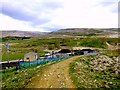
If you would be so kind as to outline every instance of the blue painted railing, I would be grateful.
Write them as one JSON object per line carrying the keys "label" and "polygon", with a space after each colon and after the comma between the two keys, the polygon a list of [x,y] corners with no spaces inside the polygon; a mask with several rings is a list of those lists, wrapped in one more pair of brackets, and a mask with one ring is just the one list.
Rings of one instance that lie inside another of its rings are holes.
{"label": "blue painted railing", "polygon": [[32,61],[28,62],[20,61],[19,66],[20,64],[20,68],[27,68],[27,67],[40,65],[48,63],[50,61],[57,61],[62,60],[70,57],[68,56],[62,56],[58,58],[50,58],[37,60]]}

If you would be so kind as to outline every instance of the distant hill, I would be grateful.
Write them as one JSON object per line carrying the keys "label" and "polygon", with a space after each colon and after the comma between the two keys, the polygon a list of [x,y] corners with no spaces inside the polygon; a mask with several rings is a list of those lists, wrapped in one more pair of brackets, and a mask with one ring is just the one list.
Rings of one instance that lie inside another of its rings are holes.
{"label": "distant hill", "polygon": [[34,31],[23,31],[11,30],[13,31],[3,30],[5,31],[0,31],[1,34],[2,32],[2,37],[13,36],[26,37],[36,37],[47,34],[46,32],[42,32]]}
{"label": "distant hill", "polygon": [[[119,33],[117,28],[107,28],[103,29],[105,28],[99,29],[97,29],[93,28],[95,29],[91,28],[67,28],[65,29],[61,29],[56,31],[50,32],[45,32],[31,31],[21,31],[15,30],[7,31],[9,30],[0,31],[1,34],[2,32],[2,37],[12,36],[25,37],[43,37],[41,38],[45,37],[43,38],[47,37],[50,38],[48,37],[53,37],[58,38],[59,37],[63,37],[63,34],[64,35],[68,35],[71,36],[72,34],[72,36],[76,35],[91,34],[107,34],[105,35],[111,34],[115,34]],[[64,36],[65,38],[67,36]]]}
{"label": "distant hill", "polygon": [[69,28],[65,29],[61,29],[57,31],[51,32],[51,34],[111,34],[118,33],[118,29],[116,28],[111,28],[99,29],[85,28]]}

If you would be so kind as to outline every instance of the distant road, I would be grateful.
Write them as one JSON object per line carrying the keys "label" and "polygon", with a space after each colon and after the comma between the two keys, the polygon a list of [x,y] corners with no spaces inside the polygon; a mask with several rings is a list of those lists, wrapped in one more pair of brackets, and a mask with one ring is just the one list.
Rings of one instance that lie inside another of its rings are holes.
{"label": "distant road", "polygon": [[76,50],[87,49],[100,50],[105,50],[103,48],[99,48],[91,47],[86,47],[80,46],[78,47],[73,47],[73,50]]}
{"label": "distant road", "polygon": [[15,62],[24,61],[22,60],[9,60],[11,61],[6,61],[0,62],[0,64],[3,63],[9,63],[7,62],[11,63],[9,62]]}
{"label": "distant road", "polygon": [[110,44],[107,42],[106,43],[108,47],[108,49],[113,50],[120,49],[119,45],[114,46]]}

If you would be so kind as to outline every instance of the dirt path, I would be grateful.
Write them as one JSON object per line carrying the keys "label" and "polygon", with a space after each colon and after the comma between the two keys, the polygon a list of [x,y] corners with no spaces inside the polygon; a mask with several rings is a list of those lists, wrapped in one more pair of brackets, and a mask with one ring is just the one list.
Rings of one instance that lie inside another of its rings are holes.
{"label": "dirt path", "polygon": [[72,57],[68,59],[62,61],[48,66],[44,69],[43,68],[44,72],[42,74],[38,73],[35,78],[31,83],[29,83],[27,87],[30,88],[75,88],[75,85],[73,84],[71,78],[70,80],[69,69],[69,64],[73,61],[80,57],[81,56],[75,56],[73,57]]}
{"label": "dirt path", "polygon": [[119,46],[115,45],[117,46],[114,46],[110,44],[107,42],[106,43],[108,47],[108,49],[113,50],[119,49]]}

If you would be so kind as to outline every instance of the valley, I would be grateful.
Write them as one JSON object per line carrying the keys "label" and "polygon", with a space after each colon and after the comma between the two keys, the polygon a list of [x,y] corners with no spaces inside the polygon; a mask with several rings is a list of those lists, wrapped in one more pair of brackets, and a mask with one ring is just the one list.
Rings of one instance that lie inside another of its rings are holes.
{"label": "valley", "polygon": [[[38,57],[41,58],[46,58],[45,54],[46,55],[48,55],[54,52],[59,55],[59,51],[62,50],[66,50],[64,49],[70,50],[70,53],[69,58],[64,58],[63,60],[53,61],[49,61],[45,63],[41,64],[37,64],[36,66],[31,66],[27,68],[23,68],[16,70],[15,67],[9,68],[10,69],[1,70],[2,74],[1,79],[2,77],[2,88],[6,89],[7,88],[115,88],[119,88],[119,82],[120,84],[119,75],[120,74],[119,67],[119,58],[120,54],[119,50],[120,42],[119,34],[118,30],[114,28],[109,29],[97,29],[77,28],[70,28],[66,29],[62,29],[57,31],[49,32],[35,32],[19,31],[15,30],[11,31],[2,31],[2,36],[0,39],[0,54],[1,62],[15,60],[24,60],[26,53],[33,52],[37,53]],[[81,54],[82,49],[83,50],[90,50],[98,52],[98,54],[96,55],[89,55]],[[77,53],[72,53],[77,50]],[[6,44],[8,44],[8,46],[6,49]],[[115,64],[114,69],[112,66]],[[63,55],[65,54],[66,56],[66,53],[62,53]]]}

